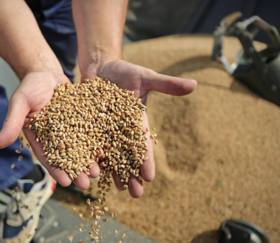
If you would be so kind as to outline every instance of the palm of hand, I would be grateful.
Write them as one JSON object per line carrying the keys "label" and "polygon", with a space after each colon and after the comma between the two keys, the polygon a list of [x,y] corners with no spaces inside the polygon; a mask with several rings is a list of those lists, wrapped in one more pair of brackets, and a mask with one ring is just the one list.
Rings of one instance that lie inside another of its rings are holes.
{"label": "palm of hand", "polygon": [[[120,87],[126,89],[134,91],[134,97],[141,98],[142,102],[146,103],[149,90],[145,90],[143,86],[142,73],[144,69],[141,69],[141,67],[126,62],[122,60],[117,60],[119,61],[109,63],[104,68],[102,73],[102,77],[105,77],[114,82]],[[147,134],[148,139],[147,143],[150,151],[147,151],[145,156],[148,158],[140,168],[142,177],[146,181],[153,181],[155,174],[155,166],[153,152],[153,144],[149,138],[150,132],[147,114],[145,111],[144,116],[143,125],[143,129],[149,128],[149,132]],[[143,187],[142,182],[137,179],[136,177],[132,176],[129,181],[129,190],[130,194],[134,197],[140,197],[143,193]],[[118,189],[122,189],[124,187],[120,181],[120,177],[114,176],[115,183]],[[118,70],[117,72],[111,71],[113,70]]]}
{"label": "palm of hand", "polygon": [[[26,104],[27,106],[26,111],[29,111],[26,116],[25,124],[23,130],[27,139],[30,143],[36,156],[42,164],[49,172],[56,181],[63,186],[67,186],[71,184],[71,180],[66,172],[56,167],[49,165],[46,161],[46,156],[42,153],[43,149],[42,144],[35,141],[33,131],[29,130],[28,126],[30,123],[28,118],[32,117],[35,114],[39,113],[44,106],[50,101],[54,92],[55,86],[60,83],[70,83],[69,79],[63,74],[35,73],[25,77],[21,84],[15,93],[14,99],[18,102],[21,98],[22,100],[21,104]],[[90,183],[87,175],[82,172],[74,182],[79,188],[83,190],[88,188]],[[97,177],[99,173],[99,167],[95,164],[90,171],[90,175],[93,177]]]}
{"label": "palm of hand", "polygon": [[29,118],[38,113],[50,100],[53,94],[55,86],[58,83],[70,82],[63,74],[47,72],[38,72],[36,73],[28,73],[22,81],[10,99],[9,104],[8,112],[0,134],[0,148],[5,148],[14,142],[18,137],[22,128],[37,157],[57,181],[64,185],[70,184],[70,180],[65,172],[56,170],[45,162],[45,158],[42,153],[42,145],[38,143],[34,140],[34,133],[28,129]]}
{"label": "palm of hand", "polygon": [[64,83],[66,82],[70,83],[69,79],[63,74],[43,73],[31,73],[24,78],[14,94],[17,97],[12,97],[11,101],[15,99],[18,103],[19,99],[27,105],[28,114],[27,117],[30,118],[35,114],[39,113],[44,106],[50,101],[54,92],[55,86],[60,83]]}
{"label": "palm of hand", "polygon": [[[23,127],[24,134],[31,145],[35,154],[41,163],[42,163],[57,182],[64,186],[67,186],[72,182],[68,176],[64,171],[50,165],[46,161],[46,156],[41,152],[43,151],[42,144],[35,141],[33,131],[29,130],[28,127],[30,123],[29,119],[40,112],[41,110],[51,99],[56,85],[60,83],[70,83],[69,79],[63,74],[45,73],[38,72],[29,74],[24,78],[12,97],[11,98],[9,105],[14,107],[13,112],[19,111],[17,116],[18,122],[18,128],[16,129],[21,129],[22,127],[21,121],[25,121]],[[77,186],[84,185],[80,188],[84,189],[89,186],[88,178],[85,176],[76,181]]]}
{"label": "palm of hand", "polygon": [[105,77],[114,82],[120,87],[125,89],[132,90],[135,92],[135,97],[143,99],[142,100],[142,102],[145,102],[148,94],[149,90],[145,89],[143,81],[143,72],[151,71],[152,70],[145,69],[142,67],[126,62],[122,60],[118,60],[116,61],[110,62],[105,65],[97,74],[97,76],[100,75],[101,77]]}

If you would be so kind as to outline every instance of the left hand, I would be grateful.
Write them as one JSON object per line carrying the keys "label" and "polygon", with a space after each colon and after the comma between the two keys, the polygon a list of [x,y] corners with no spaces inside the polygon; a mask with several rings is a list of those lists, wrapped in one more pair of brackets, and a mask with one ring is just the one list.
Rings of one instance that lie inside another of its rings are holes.
{"label": "left hand", "polygon": [[[135,97],[140,98],[144,104],[147,102],[147,97],[150,90],[154,90],[163,93],[178,96],[186,95],[194,91],[197,85],[196,81],[192,80],[175,77],[159,74],[151,70],[125,61],[120,59],[115,59],[104,63],[97,68],[89,68],[84,72],[82,74],[82,80],[88,78],[92,78],[96,76],[109,80],[117,84],[121,88],[134,91]],[[155,174],[155,166],[153,154],[153,147],[152,140],[148,138],[147,143],[150,150],[146,152],[146,156],[149,158],[141,167],[141,174],[144,180],[148,182],[153,181]],[[129,188],[129,192],[132,197],[139,198],[143,193],[143,183],[133,176],[130,179],[128,184]],[[123,185],[120,180],[119,176],[113,175],[116,186],[119,190],[123,190]],[[144,112],[143,128],[149,128],[147,113]],[[150,133],[148,131],[147,136],[149,137]]]}

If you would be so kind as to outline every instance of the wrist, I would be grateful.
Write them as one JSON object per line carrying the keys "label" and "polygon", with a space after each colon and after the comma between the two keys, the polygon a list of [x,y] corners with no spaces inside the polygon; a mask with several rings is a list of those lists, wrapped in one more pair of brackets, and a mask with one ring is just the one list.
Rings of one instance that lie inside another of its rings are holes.
{"label": "wrist", "polygon": [[63,74],[63,70],[59,62],[55,56],[54,55],[50,55],[48,56],[43,54],[39,54],[35,60],[29,65],[25,68],[24,68],[21,76],[24,77],[31,73],[50,73]]}
{"label": "wrist", "polygon": [[52,90],[54,90],[57,85],[60,84],[67,83],[71,84],[70,80],[65,75],[64,73],[59,73],[51,71],[35,71],[29,73],[22,79],[21,84],[26,83],[31,83],[34,85],[44,85],[48,87]]}
{"label": "wrist", "polygon": [[85,55],[81,54],[79,54],[79,67],[82,75],[82,79],[87,78],[88,74],[93,75],[91,76],[96,76],[100,75],[105,64],[109,63],[109,62],[122,59],[121,51],[119,52],[115,51],[115,52],[104,49],[101,47],[94,46],[92,51],[88,51]]}

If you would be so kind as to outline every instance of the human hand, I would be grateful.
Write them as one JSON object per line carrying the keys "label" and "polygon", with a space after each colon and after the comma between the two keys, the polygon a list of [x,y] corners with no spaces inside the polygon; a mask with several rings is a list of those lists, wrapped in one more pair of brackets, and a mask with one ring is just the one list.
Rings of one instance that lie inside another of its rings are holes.
{"label": "human hand", "polygon": [[[63,186],[68,186],[72,182],[67,173],[59,168],[49,165],[46,161],[46,157],[43,153],[43,147],[41,143],[37,143],[34,138],[34,131],[27,129],[30,123],[29,119],[40,112],[43,107],[51,100],[56,85],[60,83],[70,83],[69,79],[62,73],[44,72],[33,72],[35,73],[30,73],[25,76],[9,101],[9,108],[0,136],[0,148],[5,148],[14,142],[19,136],[21,129],[23,129],[25,135],[38,159],[56,181]],[[87,175],[82,172],[74,182],[80,189],[87,189],[90,183]],[[99,168],[94,162],[94,164],[90,171],[92,177],[97,177],[99,174]]]}
{"label": "human hand", "polygon": [[[121,88],[122,88],[134,91],[135,97],[142,99],[142,103],[146,103],[149,90],[154,90],[162,93],[179,96],[188,94],[195,90],[197,84],[196,81],[163,75],[146,68],[132,64],[120,59],[106,62],[97,67],[91,66],[82,73],[82,80],[98,76],[102,78],[107,79],[117,84]],[[148,182],[153,181],[155,174],[155,166],[153,154],[153,147],[152,140],[148,138],[147,143],[150,150],[145,153],[148,158],[141,167],[141,174],[144,180]],[[130,195],[135,198],[140,197],[143,193],[143,187],[142,182],[137,179],[136,177],[132,176],[129,181],[128,186]],[[123,183],[121,183],[119,176],[113,175],[116,186],[119,190],[123,190]],[[148,119],[146,112],[144,113],[143,128],[149,128]],[[148,131],[147,136],[149,137],[150,133]]]}

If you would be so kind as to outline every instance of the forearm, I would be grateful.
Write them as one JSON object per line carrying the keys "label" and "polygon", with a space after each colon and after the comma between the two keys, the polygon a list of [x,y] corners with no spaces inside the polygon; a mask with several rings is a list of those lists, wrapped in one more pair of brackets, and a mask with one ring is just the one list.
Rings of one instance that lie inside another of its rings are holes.
{"label": "forearm", "polygon": [[58,72],[62,72],[61,66],[55,55],[42,35],[33,14],[25,2],[21,0],[0,0],[0,55],[4,60],[8,62],[19,78],[21,80],[27,73],[34,72],[49,71]]}
{"label": "forearm", "polygon": [[72,0],[73,8],[73,13],[78,39],[79,61],[79,65],[82,73],[86,71],[90,66],[95,65],[91,68],[99,67],[102,62],[112,59],[121,58],[122,54],[122,43],[123,31],[126,15],[128,0],[87,0],[83,1],[77,0]]}

